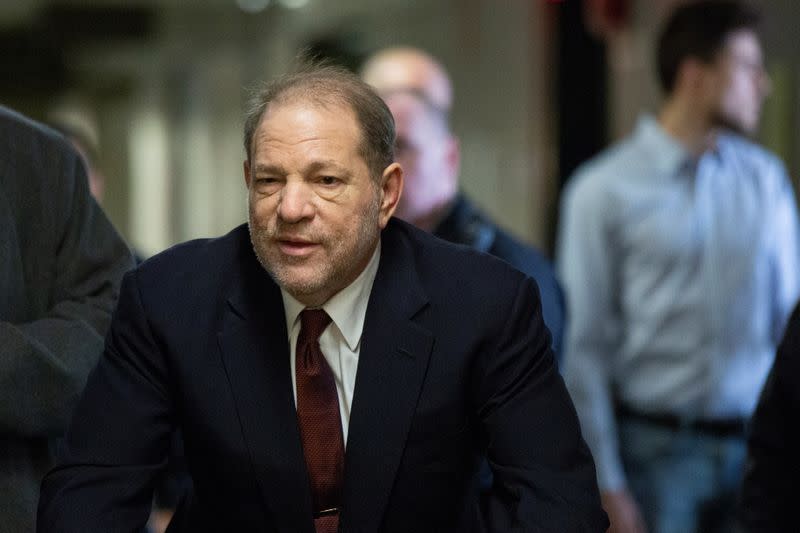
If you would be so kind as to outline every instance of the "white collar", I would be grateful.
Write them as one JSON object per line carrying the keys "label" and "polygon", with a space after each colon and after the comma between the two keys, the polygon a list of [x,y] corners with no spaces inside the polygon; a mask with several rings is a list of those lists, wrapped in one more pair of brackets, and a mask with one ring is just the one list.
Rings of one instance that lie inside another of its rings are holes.
{"label": "white collar", "polygon": [[[360,341],[363,330],[367,306],[379,264],[381,246],[380,239],[368,264],[353,282],[330,298],[322,307],[342,334],[351,351],[355,351]],[[290,333],[301,312],[307,307],[292,296],[281,287],[281,292],[283,299],[287,328]]]}

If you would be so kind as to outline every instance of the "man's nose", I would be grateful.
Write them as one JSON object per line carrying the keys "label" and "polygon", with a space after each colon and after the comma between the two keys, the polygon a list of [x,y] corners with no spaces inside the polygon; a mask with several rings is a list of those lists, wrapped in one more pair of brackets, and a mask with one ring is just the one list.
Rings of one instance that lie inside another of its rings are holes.
{"label": "man's nose", "polygon": [[286,222],[292,223],[300,221],[304,219],[313,217],[315,211],[315,207],[313,201],[313,192],[308,184],[298,180],[294,181],[290,180],[281,191],[278,206],[278,214],[280,218]]}

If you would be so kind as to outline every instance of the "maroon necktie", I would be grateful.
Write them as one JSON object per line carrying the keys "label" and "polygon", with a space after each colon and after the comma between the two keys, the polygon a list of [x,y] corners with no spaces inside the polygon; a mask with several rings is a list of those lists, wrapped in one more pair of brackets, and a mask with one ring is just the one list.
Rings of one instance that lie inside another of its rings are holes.
{"label": "maroon necktie", "polygon": [[333,374],[319,347],[319,337],[332,320],[323,309],[306,309],[301,312],[301,327],[296,346],[297,413],[304,454],[311,485],[315,528],[317,533],[335,533],[338,529],[340,501],[344,462],[344,445],[336,385]]}

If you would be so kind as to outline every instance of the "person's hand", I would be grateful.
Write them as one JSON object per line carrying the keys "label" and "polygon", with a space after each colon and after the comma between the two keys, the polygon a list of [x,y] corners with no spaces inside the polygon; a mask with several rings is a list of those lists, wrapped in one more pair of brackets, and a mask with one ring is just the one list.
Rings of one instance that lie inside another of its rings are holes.
{"label": "person's hand", "polygon": [[637,504],[629,492],[625,489],[613,491],[603,491],[601,494],[602,505],[608,516],[611,525],[606,533],[647,533],[647,529],[642,518]]}
{"label": "person's hand", "polygon": [[174,511],[169,509],[153,509],[148,522],[149,531],[153,533],[164,533],[166,530],[173,516]]}

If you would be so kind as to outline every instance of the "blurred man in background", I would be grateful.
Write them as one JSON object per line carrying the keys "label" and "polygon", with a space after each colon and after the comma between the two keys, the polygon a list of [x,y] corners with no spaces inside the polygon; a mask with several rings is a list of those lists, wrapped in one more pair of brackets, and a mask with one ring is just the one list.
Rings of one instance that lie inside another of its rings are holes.
{"label": "blurred man in background", "polygon": [[[63,135],[80,155],[83,160],[86,170],[91,194],[98,204],[103,205],[106,186],[106,177],[99,165],[100,151],[100,139],[96,122],[92,113],[77,104],[59,106],[52,111],[48,117],[48,125]],[[131,248],[136,264],[144,260],[142,255],[138,250]]]}
{"label": "blurred man in background", "polygon": [[86,173],[81,158],[58,134],[0,106],[0,533],[33,532],[40,481],[52,464],[50,443],[63,433],[90,369],[97,363],[123,273],[134,265],[130,252],[89,193]]}
{"label": "blurred man in background", "polygon": [[613,531],[691,532],[730,531],[734,498],[745,456],[744,424],[752,412],[785,323],[798,295],[800,276],[797,215],[793,192],[780,160],[741,136],[754,133],[769,84],[756,31],[759,14],[737,1],[702,1],[684,4],[672,14],[661,33],[657,51],[659,76],[666,98],[657,118],[643,117],[632,136],[577,170],[564,197],[559,243],[559,266],[571,314],[565,349],[564,372],[597,464],[599,481]]}
{"label": "blurred man in background", "polygon": [[537,250],[523,243],[501,229],[459,192],[460,153],[458,140],[450,130],[449,115],[452,104],[452,84],[442,65],[428,54],[413,48],[391,48],[380,51],[368,58],[362,69],[362,78],[383,97],[393,114],[397,129],[396,156],[404,171],[406,185],[397,210],[397,216],[443,239],[465,245],[498,257],[535,279],[539,287],[545,322],[551,333],[554,352],[560,354],[565,317],[563,295],[550,262]]}
{"label": "blurred man in background", "polygon": [[80,154],[85,164],[90,192],[98,204],[102,204],[105,191],[105,177],[98,164],[100,144],[97,126],[92,113],[78,104],[64,104],[54,109],[49,115],[47,121],[49,126],[61,133]]}
{"label": "blurred man in background", "polygon": [[[48,124],[65,137],[81,156],[86,167],[90,193],[101,206],[105,192],[106,178],[99,165],[100,136],[93,113],[79,104],[65,104],[53,109],[48,118]],[[164,533],[180,500],[191,488],[191,479],[186,471],[182,439],[178,431],[173,435],[168,467],[157,484],[149,527],[153,533]],[[131,249],[137,265],[143,261],[142,256],[137,250]]]}

